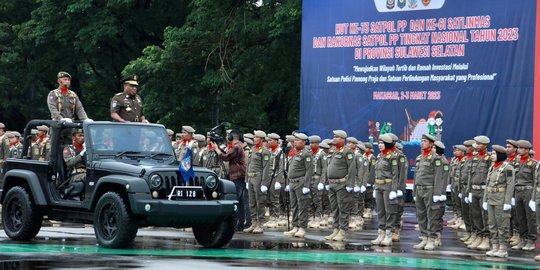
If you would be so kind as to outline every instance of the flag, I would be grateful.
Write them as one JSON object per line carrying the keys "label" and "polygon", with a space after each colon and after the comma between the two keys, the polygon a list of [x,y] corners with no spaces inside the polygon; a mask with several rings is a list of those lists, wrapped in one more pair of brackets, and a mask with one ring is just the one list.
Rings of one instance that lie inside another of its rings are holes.
{"label": "flag", "polygon": [[194,173],[192,165],[192,154],[190,149],[188,148],[185,154],[184,155],[181,159],[179,165],[179,170],[183,180],[186,185],[189,181],[189,179],[194,177]]}

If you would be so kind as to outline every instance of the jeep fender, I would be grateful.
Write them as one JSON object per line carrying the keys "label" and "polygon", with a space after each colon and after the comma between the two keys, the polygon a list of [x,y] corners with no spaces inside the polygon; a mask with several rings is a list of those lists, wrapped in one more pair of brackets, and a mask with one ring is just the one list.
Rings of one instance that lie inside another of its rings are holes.
{"label": "jeep fender", "polygon": [[[95,188],[95,191],[92,196],[92,205],[95,205],[99,199],[100,195],[104,193],[112,190],[125,192],[128,198],[135,194],[141,196],[150,198],[150,191],[149,187],[147,183],[144,179],[138,177],[123,175],[108,175],[99,179]],[[112,185],[115,188],[111,188]]]}
{"label": "jeep fender", "polygon": [[222,199],[229,200],[237,200],[237,192],[235,184],[231,181],[226,179],[220,179],[220,180],[222,183]]}
{"label": "jeep fender", "polygon": [[4,179],[4,188],[2,194],[2,202],[5,195],[10,188],[17,185],[21,185],[21,180],[28,185],[33,198],[36,205],[48,205],[40,183],[38,176],[34,172],[26,170],[16,169],[12,169],[5,174]]}

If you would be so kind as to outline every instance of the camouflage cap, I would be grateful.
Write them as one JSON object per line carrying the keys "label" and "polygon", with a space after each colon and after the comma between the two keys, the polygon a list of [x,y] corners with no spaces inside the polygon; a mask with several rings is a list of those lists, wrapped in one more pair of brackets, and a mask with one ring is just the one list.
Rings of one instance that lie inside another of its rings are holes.
{"label": "camouflage cap", "polygon": [[295,133],[295,138],[302,140],[306,140],[308,139],[307,135],[306,135],[303,133]]}
{"label": "camouflage cap", "polygon": [[425,139],[430,141],[433,142],[437,141],[437,140],[433,135],[429,134],[423,134],[422,137],[422,139]]}
{"label": "camouflage cap", "polygon": [[182,132],[193,133],[195,133],[195,129],[194,129],[190,126],[182,126]]}
{"label": "camouflage cap", "polygon": [[264,131],[260,130],[255,130],[254,133],[254,137],[255,137],[264,138],[262,139],[266,138],[266,133]]}
{"label": "camouflage cap", "polygon": [[269,135],[268,133],[268,137],[269,139],[278,140],[280,139],[280,136],[278,134],[274,133],[270,133]]}
{"label": "camouflage cap", "polygon": [[327,143],[323,141],[324,142],[322,142],[319,144],[320,148],[327,149],[331,148],[330,147]]}
{"label": "camouflage cap", "polygon": [[314,135],[310,136],[309,135],[309,139],[310,143],[320,143],[321,141],[321,140],[320,136]]}
{"label": "camouflage cap", "polygon": [[392,143],[393,141],[391,137],[387,134],[383,134],[379,136],[379,141],[381,141],[387,143]]}
{"label": "camouflage cap", "polygon": [[57,79],[67,77],[71,79],[73,77],[70,74],[64,71],[60,71],[59,73],[58,71],[57,78]]}
{"label": "camouflage cap", "polygon": [[444,149],[445,149],[445,146],[443,142],[437,140],[437,141],[434,142],[434,144],[437,148]]}
{"label": "camouflage cap", "polygon": [[125,84],[136,85],[140,85],[138,84],[139,76],[136,74],[132,74],[130,75],[125,77],[121,79],[121,83],[122,82]]}
{"label": "camouflage cap", "polygon": [[48,132],[49,131],[49,127],[44,125],[39,125],[41,126],[37,126],[37,130],[40,131]]}
{"label": "camouflage cap", "polygon": [[194,139],[199,142],[205,142],[206,140],[205,136],[201,134],[195,134],[193,135],[193,139]]}
{"label": "camouflage cap", "polygon": [[509,144],[517,148],[518,146],[517,141],[511,139],[507,139],[506,141],[508,145]]}
{"label": "camouflage cap", "polygon": [[166,129],[168,136],[173,136],[174,135],[174,131],[170,129]]}
{"label": "camouflage cap", "polygon": [[254,137],[255,136],[251,133],[246,133],[242,136],[245,138],[253,139]]}
{"label": "camouflage cap", "polygon": [[488,137],[483,135],[479,135],[479,136],[474,137],[474,140],[478,143],[484,144],[488,144],[490,143],[490,139]]}
{"label": "camouflage cap", "polygon": [[493,145],[492,148],[493,151],[500,153],[507,154],[507,152],[506,148],[500,145]]}
{"label": "camouflage cap", "polygon": [[333,130],[333,133],[334,135],[342,138],[345,139],[347,138],[347,133],[345,131],[341,130]]}
{"label": "camouflage cap", "polygon": [[518,139],[517,144],[519,148],[530,149],[532,148],[532,145],[529,141],[525,140],[519,140]]}
{"label": "camouflage cap", "polygon": [[394,135],[396,134],[391,133],[387,133],[392,139],[395,143],[396,142],[399,140],[398,136]]}
{"label": "camouflage cap", "polygon": [[466,151],[466,147],[463,145],[454,145],[454,149],[459,150],[464,152]]}
{"label": "camouflage cap", "polygon": [[476,142],[473,140],[467,140],[463,142],[463,145],[467,147],[474,146],[472,145]]}

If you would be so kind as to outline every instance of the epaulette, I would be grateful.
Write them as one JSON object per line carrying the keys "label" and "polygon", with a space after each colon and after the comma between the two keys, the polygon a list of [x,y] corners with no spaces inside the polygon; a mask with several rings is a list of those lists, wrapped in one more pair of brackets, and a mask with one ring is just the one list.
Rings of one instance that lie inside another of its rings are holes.
{"label": "epaulette", "polygon": [[114,95],[116,96],[119,96],[123,94],[123,92],[118,93]]}

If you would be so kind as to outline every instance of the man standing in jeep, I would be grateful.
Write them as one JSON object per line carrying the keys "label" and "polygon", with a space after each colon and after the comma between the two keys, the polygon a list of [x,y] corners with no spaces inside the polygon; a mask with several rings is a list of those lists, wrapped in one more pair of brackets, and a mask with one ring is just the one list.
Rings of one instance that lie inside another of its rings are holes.
{"label": "man standing in jeep", "polygon": [[63,151],[63,157],[65,162],[67,166],[67,176],[68,176],[66,184],[64,191],[64,194],[68,196],[75,196],[79,194],[83,191],[84,186],[84,182],[86,178],[86,174],[85,157],[86,149],[84,145],[84,134],[82,129],[75,129],[72,134],[72,145],[66,146]]}
{"label": "man standing in jeep", "polygon": [[89,119],[80,100],[76,93],[70,90],[69,89],[71,85],[71,76],[69,73],[61,71],[57,75],[58,88],[50,91],[47,98],[48,107],[51,114],[52,120],[60,120],[68,118],[72,120],[76,117],[82,121]]}

